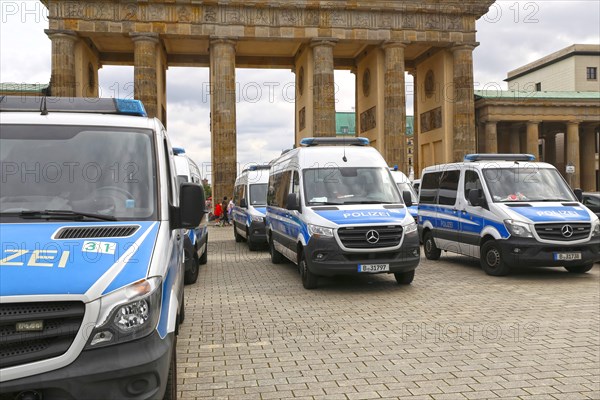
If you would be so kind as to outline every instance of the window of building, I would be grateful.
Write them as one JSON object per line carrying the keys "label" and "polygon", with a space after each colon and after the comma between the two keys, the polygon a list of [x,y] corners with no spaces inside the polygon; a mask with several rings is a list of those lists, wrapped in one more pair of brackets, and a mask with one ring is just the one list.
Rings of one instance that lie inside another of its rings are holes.
{"label": "window of building", "polygon": [[587,67],[587,80],[597,80],[597,67]]}
{"label": "window of building", "polygon": [[539,82],[535,84],[536,91],[542,91],[542,86],[541,82]]}

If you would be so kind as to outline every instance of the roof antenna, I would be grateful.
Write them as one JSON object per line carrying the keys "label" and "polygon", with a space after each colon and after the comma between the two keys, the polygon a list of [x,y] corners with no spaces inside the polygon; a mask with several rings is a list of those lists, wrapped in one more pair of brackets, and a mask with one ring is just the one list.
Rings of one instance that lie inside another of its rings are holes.
{"label": "roof antenna", "polygon": [[342,157],[343,162],[347,162],[347,159],[345,151],[346,149],[345,136],[343,136],[343,159]]}
{"label": "roof antenna", "polygon": [[42,101],[40,105],[40,109],[41,115],[48,115],[47,105],[46,100],[46,95],[44,94]]}

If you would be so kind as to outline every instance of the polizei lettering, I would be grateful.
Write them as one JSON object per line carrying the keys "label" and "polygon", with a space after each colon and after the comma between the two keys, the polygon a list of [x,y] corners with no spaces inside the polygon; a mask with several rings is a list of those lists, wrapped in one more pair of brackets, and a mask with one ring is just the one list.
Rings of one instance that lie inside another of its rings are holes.
{"label": "polizei lettering", "polygon": [[558,217],[556,216],[565,217],[576,217],[581,215],[575,211],[563,210],[549,210],[547,211],[537,211],[537,215],[539,216]]}
{"label": "polizei lettering", "polygon": [[352,218],[371,217],[391,217],[391,216],[388,212],[384,211],[358,211],[356,212],[351,212],[345,213],[343,214],[344,218]]}

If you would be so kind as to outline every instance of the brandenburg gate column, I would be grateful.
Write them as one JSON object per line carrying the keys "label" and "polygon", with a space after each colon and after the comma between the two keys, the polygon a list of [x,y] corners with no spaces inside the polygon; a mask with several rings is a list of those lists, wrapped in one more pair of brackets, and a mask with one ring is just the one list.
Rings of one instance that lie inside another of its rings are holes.
{"label": "brandenburg gate column", "polygon": [[579,136],[579,121],[572,121],[567,123],[566,142],[565,140],[566,148],[566,154],[565,165],[571,164],[575,166],[575,172],[569,180],[572,188],[580,188],[581,183],[580,182],[581,171],[579,149],[580,151]]}
{"label": "brandenburg gate column", "polygon": [[581,133],[580,150],[581,162],[579,167],[581,171],[581,188],[585,191],[597,191],[596,184],[595,154],[595,136],[596,126],[592,125],[584,125],[582,135]]}
{"label": "brandenburg gate column", "polygon": [[237,173],[236,111],[236,84],[235,80],[236,58],[236,41],[228,38],[212,38],[210,42],[210,77],[211,97],[210,101],[211,113],[211,139],[213,199],[213,204],[222,200],[224,196],[231,198],[233,194],[233,188]]}
{"label": "brandenburg gate column", "polygon": [[335,137],[336,132],[335,119],[335,98],[334,75],[334,67],[333,48],[338,40],[330,38],[316,38],[311,41],[313,56],[313,129],[312,134],[316,137],[324,136],[331,137]]}
{"label": "brandenburg gate column", "polygon": [[476,45],[472,44],[462,44],[452,48],[454,69],[454,124],[453,161],[458,162],[463,160],[465,154],[476,152],[475,116],[474,97],[473,58],[473,51]]}
{"label": "brandenburg gate column", "polygon": [[539,152],[539,121],[528,121],[527,124],[527,151],[526,149],[527,154],[531,154],[535,156],[535,157],[538,162],[540,157]]}
{"label": "brandenburg gate column", "polygon": [[55,30],[47,29],[45,32],[52,42],[51,71],[51,92],[52,96],[71,97],[76,97],[76,80],[75,57],[75,47],[78,40],[78,36],[75,32],[67,30]]}
{"label": "brandenburg gate column", "polygon": [[157,66],[159,36],[155,33],[131,33],[130,35],[134,43],[134,97],[143,103],[149,117],[161,117],[158,108],[158,100],[157,85],[159,80]]}
{"label": "brandenburg gate column", "polygon": [[384,109],[383,156],[389,165],[397,164],[400,170],[408,175],[409,171],[409,166],[407,161],[406,138],[406,108],[405,85],[405,69],[404,50],[407,44],[400,42],[390,42],[383,43],[384,57]]}
{"label": "brandenburg gate column", "polygon": [[498,153],[498,136],[497,121],[485,121],[485,153]]}

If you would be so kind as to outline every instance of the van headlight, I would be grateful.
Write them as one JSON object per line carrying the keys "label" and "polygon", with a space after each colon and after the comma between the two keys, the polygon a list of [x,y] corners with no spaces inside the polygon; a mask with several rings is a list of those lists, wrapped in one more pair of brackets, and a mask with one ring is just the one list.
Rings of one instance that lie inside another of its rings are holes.
{"label": "van headlight", "polygon": [[107,295],[99,299],[100,303],[100,312],[97,324],[91,332],[86,349],[91,349],[126,342],[144,337],[151,333],[156,327],[160,316],[162,288],[162,282],[160,278],[155,277],[141,280]]}
{"label": "van headlight", "polygon": [[530,225],[525,223],[509,219],[504,221],[505,225],[509,231],[511,235],[518,237],[531,238],[533,237],[530,227]]}
{"label": "van headlight", "polygon": [[251,218],[252,221],[257,222],[264,222],[264,217],[262,216],[252,215]]}
{"label": "van headlight", "polygon": [[321,226],[310,224],[308,224],[308,231],[311,236],[316,236],[333,237],[333,230],[334,229]]}
{"label": "van headlight", "polygon": [[404,226],[404,234],[410,234],[416,232],[418,228],[417,224],[413,221],[410,222],[410,223]]}
{"label": "van headlight", "polygon": [[600,236],[600,219],[596,219],[593,223],[592,221],[592,237],[599,236]]}

